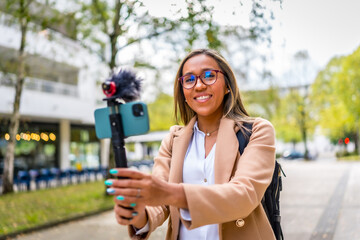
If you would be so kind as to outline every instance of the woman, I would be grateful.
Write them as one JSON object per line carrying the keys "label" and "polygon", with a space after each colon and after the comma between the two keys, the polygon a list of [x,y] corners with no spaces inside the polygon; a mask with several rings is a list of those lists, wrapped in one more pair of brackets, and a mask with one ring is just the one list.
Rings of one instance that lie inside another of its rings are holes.
{"label": "woman", "polygon": [[[190,52],[180,65],[174,85],[175,117],[179,116],[185,126],[172,126],[169,134],[162,142],[158,155],[155,159],[152,176],[147,174],[128,169],[110,169],[112,175],[129,178],[124,180],[109,179],[104,183],[110,186],[108,192],[115,195],[115,213],[118,224],[129,225],[129,234],[134,239],[145,239],[169,217],[167,239],[229,239],[264,240],[275,239],[271,227],[261,204],[261,200],[268,185],[270,184],[275,162],[275,134],[272,125],[266,120],[259,118],[254,119],[249,117],[242,103],[234,75],[228,63],[220,54],[213,50],[201,49]],[[248,131],[242,124],[250,121],[253,125],[249,143],[241,156],[238,150],[237,131]]]}

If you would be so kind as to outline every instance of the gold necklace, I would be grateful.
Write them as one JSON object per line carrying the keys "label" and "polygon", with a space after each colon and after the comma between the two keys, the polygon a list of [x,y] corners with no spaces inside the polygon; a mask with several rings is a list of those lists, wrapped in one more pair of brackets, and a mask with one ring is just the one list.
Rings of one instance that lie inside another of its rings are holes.
{"label": "gold necklace", "polygon": [[217,131],[219,128],[215,129],[215,130],[211,132],[207,132],[206,135],[208,137],[213,133]]}

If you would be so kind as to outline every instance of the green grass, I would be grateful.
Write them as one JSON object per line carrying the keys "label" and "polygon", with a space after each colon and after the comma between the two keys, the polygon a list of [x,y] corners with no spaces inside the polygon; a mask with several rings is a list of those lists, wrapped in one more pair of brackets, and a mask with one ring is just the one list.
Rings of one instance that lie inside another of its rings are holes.
{"label": "green grass", "polygon": [[56,188],[46,189],[35,191],[10,194],[0,196],[0,236],[38,226],[71,218],[93,212],[105,209],[109,209],[113,204],[113,198],[110,196],[105,196],[105,187],[102,180],[97,182],[84,183],[77,185],[73,185]]}
{"label": "green grass", "polygon": [[358,155],[351,155],[353,156],[348,156],[340,157],[339,156],[338,161],[360,161],[360,156]]}

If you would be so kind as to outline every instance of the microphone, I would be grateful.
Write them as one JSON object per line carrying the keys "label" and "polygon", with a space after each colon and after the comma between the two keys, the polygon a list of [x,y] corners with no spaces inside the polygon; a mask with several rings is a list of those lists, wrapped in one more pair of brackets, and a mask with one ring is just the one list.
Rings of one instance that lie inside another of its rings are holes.
{"label": "microphone", "polygon": [[141,85],[142,79],[137,77],[135,73],[129,70],[122,69],[113,75],[102,84],[102,88],[104,93],[107,97],[106,101],[107,100],[119,98],[127,102],[135,101],[136,99],[140,98]]}

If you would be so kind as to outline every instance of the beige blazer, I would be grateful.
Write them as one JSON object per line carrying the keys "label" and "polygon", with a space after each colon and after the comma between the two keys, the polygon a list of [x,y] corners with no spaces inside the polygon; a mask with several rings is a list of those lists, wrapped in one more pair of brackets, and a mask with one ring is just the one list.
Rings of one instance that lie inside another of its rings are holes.
{"label": "beige blazer", "polygon": [[150,232],[144,236],[135,236],[133,229],[129,227],[129,233],[132,239],[145,239],[170,216],[168,223],[168,229],[166,239],[176,240],[178,236],[180,221],[189,229],[211,224],[219,224],[219,240],[275,240],[274,234],[261,204],[261,200],[267,187],[271,182],[275,161],[275,134],[273,126],[266,120],[258,118],[254,122],[251,136],[244,153],[240,156],[236,134],[239,128],[232,119],[222,118],[220,124],[216,143],[215,160],[214,166],[215,170],[215,184],[207,186],[182,183],[183,162],[193,131],[193,125],[197,119],[193,118],[186,127],[172,126],[169,134],[162,142],[158,155],[155,159],[153,170],[153,174],[165,181],[183,184],[192,221],[182,220],[178,208],[171,206],[146,207],[149,220]]}

